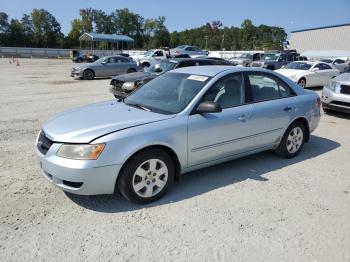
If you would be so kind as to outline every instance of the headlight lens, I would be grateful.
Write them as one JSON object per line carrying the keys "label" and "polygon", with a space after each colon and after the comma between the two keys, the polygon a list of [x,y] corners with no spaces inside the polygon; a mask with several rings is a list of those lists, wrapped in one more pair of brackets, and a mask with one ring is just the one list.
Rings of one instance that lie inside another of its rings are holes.
{"label": "headlight lens", "polygon": [[337,85],[335,81],[329,81],[326,85],[325,87],[328,89],[332,90],[330,91],[335,91],[336,89],[336,85]]}
{"label": "headlight lens", "polygon": [[105,144],[64,144],[58,150],[56,155],[60,157],[77,160],[94,160],[98,159],[98,158],[104,149],[105,148]]}
{"label": "headlight lens", "polygon": [[133,82],[126,82],[122,85],[122,89],[131,91],[134,90],[135,86],[135,83]]}

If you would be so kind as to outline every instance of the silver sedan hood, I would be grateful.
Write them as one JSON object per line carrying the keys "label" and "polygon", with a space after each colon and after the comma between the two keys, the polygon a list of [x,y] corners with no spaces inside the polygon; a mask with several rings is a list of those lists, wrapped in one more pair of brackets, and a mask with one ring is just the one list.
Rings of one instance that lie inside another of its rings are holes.
{"label": "silver sedan hood", "polygon": [[171,118],[175,115],[166,115],[154,113],[128,106],[121,102],[111,101],[88,105],[61,113],[52,118],[44,124],[43,129],[48,138],[56,142],[77,143],[88,143],[96,138],[109,133],[136,126]]}

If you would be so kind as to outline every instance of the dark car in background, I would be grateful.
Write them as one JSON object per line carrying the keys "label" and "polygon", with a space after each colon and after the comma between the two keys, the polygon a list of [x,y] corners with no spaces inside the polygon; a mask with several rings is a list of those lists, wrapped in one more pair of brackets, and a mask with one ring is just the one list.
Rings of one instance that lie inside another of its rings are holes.
{"label": "dark car in background", "polygon": [[93,54],[85,54],[83,55],[77,56],[72,58],[72,61],[76,63],[92,63],[98,60],[99,58],[100,57]]}
{"label": "dark car in background", "polygon": [[284,51],[278,52],[272,53],[274,52],[262,54],[263,55],[260,61],[254,61],[249,65],[252,67],[261,67],[272,70],[279,69],[288,64],[295,61],[303,61],[305,57],[301,57],[299,53],[298,53],[294,50],[286,50]]}
{"label": "dark car in background", "polygon": [[110,92],[117,98],[125,98],[132,92],[151,80],[164,73],[174,69],[179,68],[193,66],[221,65],[232,65],[227,61],[223,59],[211,58],[175,58],[168,60],[163,60],[158,64],[153,65],[149,68],[145,68],[143,72],[138,72],[120,75],[113,77],[110,83]]}

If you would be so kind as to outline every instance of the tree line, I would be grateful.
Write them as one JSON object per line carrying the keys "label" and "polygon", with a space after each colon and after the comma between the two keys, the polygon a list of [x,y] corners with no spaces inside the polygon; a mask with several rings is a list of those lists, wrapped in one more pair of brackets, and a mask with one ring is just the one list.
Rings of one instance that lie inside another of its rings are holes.
{"label": "tree line", "polygon": [[204,49],[213,50],[263,50],[281,49],[281,42],[286,39],[287,35],[283,28],[265,25],[254,26],[251,20],[247,19],[242,22],[241,27],[231,27],[223,26],[222,22],[218,21],[214,21],[206,24],[200,27],[179,31],[169,32],[165,24],[166,19],[163,15],[157,18],[145,18],[138,14],[133,12],[126,8],[122,9],[118,9],[108,14],[104,11],[90,8],[79,9],[79,18],[72,19],[70,32],[65,36],[61,31],[61,25],[51,13],[44,9],[38,9],[34,8],[30,14],[24,14],[20,20],[14,18],[10,18],[5,12],[0,12],[0,46],[35,47],[66,48],[75,48],[79,47],[79,37],[85,32],[92,32],[110,34],[119,34],[131,36],[135,40],[134,49],[146,49],[164,47],[175,47],[182,44],[194,45]]}

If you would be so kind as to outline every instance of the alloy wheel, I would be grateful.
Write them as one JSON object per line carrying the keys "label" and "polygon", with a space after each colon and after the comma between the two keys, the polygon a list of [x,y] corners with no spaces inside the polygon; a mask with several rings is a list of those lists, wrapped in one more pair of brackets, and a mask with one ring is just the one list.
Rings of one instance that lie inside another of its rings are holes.
{"label": "alloy wheel", "polygon": [[293,154],[298,151],[302,144],[303,144],[303,140],[304,136],[303,132],[301,128],[297,126],[291,130],[287,138],[286,144],[288,152],[291,154]]}
{"label": "alloy wheel", "polygon": [[162,160],[158,159],[149,159],[142,163],[136,170],[133,176],[132,183],[133,189],[137,195],[143,198],[149,198],[154,196],[161,192],[167,183],[168,177],[168,169],[166,165]]}

